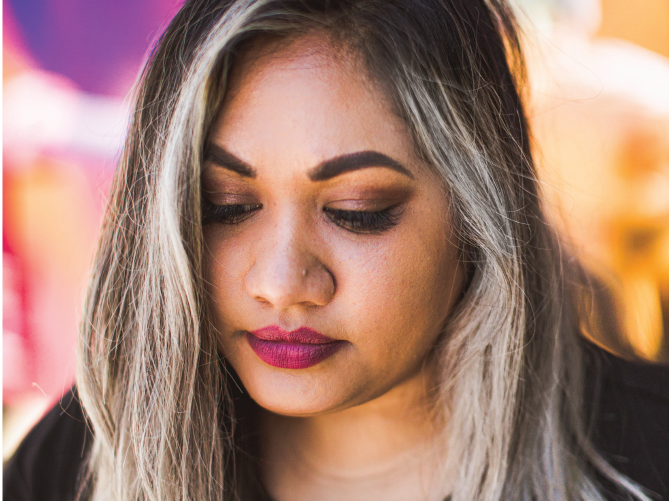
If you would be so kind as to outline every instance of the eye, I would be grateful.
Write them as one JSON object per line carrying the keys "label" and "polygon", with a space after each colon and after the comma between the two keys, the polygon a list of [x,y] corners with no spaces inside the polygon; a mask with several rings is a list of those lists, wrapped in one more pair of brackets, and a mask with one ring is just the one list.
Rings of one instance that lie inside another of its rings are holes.
{"label": "eye", "polygon": [[337,225],[347,230],[357,233],[380,233],[393,227],[397,224],[403,210],[402,206],[397,205],[380,211],[356,211],[336,209],[326,207],[323,209],[326,215]]}
{"label": "eye", "polygon": [[252,216],[255,213],[262,208],[262,204],[243,204],[221,205],[216,205],[204,200],[202,214],[202,224],[205,225],[212,223],[227,224],[237,224]]}

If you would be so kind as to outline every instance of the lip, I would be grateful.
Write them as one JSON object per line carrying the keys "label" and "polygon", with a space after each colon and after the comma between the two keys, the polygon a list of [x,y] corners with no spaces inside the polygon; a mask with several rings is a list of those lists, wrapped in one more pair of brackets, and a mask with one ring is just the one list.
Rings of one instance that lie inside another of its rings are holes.
{"label": "lip", "polygon": [[302,327],[292,331],[286,331],[275,325],[271,325],[251,332],[247,332],[246,337],[251,348],[262,361],[274,367],[290,369],[304,369],[315,365],[331,357],[345,345],[346,341],[333,339],[307,327]]}

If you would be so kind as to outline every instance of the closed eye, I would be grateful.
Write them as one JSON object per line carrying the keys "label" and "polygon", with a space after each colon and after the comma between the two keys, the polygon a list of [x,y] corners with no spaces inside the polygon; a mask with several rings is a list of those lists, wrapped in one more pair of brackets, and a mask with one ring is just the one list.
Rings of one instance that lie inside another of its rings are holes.
{"label": "closed eye", "polygon": [[202,224],[205,225],[212,223],[227,224],[238,224],[250,217],[262,208],[262,204],[242,204],[220,205],[216,205],[204,200],[202,214]]}
{"label": "closed eye", "polygon": [[380,211],[357,211],[336,209],[325,207],[324,212],[335,224],[349,231],[356,233],[380,233],[394,227],[398,222],[403,211],[403,207],[400,204]]}

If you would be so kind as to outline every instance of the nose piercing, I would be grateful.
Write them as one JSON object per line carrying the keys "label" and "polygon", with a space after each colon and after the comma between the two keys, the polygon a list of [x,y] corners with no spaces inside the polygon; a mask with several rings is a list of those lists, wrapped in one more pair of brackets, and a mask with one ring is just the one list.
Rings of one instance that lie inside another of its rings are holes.
{"label": "nose piercing", "polygon": [[301,275],[305,277],[307,274],[307,269],[303,269],[302,273],[303,274]]}

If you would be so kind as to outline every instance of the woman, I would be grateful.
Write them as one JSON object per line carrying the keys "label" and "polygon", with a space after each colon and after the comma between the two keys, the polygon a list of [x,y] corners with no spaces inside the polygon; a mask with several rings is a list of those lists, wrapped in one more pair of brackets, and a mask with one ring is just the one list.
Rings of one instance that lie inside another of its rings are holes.
{"label": "woman", "polygon": [[649,498],[646,490],[608,463],[588,433],[597,409],[589,371],[599,371],[598,360],[618,363],[580,339],[577,299],[554,233],[544,219],[530,153],[526,121],[514,81],[523,71],[513,20],[506,5],[493,1],[408,1],[213,0],[187,2],[164,33],[144,73],[97,254],[81,336],[78,392],[95,438],[87,439],[78,495],[94,499],[381,499],[442,500]]}

